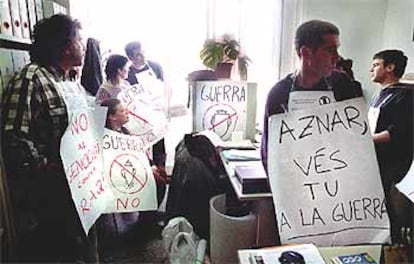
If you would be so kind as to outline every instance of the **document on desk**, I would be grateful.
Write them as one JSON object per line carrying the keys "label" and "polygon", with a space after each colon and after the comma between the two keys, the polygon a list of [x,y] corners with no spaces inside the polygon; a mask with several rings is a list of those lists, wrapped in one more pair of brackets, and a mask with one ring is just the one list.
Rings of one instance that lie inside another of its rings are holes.
{"label": "document on desk", "polygon": [[224,149],[234,149],[249,150],[253,150],[257,148],[254,145],[251,140],[238,140],[234,141],[228,140],[229,141],[224,141],[214,132],[210,130],[204,130],[200,132],[195,135],[201,135],[207,137],[213,145],[215,148],[220,147]]}
{"label": "document on desk", "polygon": [[311,244],[297,244],[299,245],[283,246],[273,248],[269,248],[253,250],[239,250],[239,254],[241,262],[241,264],[248,264],[243,261],[242,255],[248,255],[249,264],[270,264],[293,263],[320,264],[326,263],[315,245]]}
{"label": "document on desk", "polygon": [[400,192],[407,196],[413,203],[414,201],[414,159],[409,170],[406,175],[396,186]]}
{"label": "document on desk", "polygon": [[229,161],[260,161],[261,159],[260,153],[259,150],[244,150],[234,149],[230,149],[228,150],[224,150],[223,149],[222,154],[225,159]]}

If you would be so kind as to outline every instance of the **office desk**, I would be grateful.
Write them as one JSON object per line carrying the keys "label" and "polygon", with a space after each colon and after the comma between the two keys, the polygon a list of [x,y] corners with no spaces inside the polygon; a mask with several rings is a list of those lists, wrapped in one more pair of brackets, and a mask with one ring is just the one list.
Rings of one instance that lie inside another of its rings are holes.
{"label": "office desk", "polygon": [[276,225],[276,221],[273,204],[272,195],[271,193],[242,194],[241,190],[241,185],[239,181],[235,175],[234,170],[235,166],[253,162],[253,163],[257,162],[261,163],[261,161],[227,161],[220,152],[220,156],[229,179],[238,199],[241,201],[247,201],[251,203],[253,212],[257,217],[257,234],[256,241],[257,247],[262,247],[266,246],[275,245],[278,241],[278,233]]}

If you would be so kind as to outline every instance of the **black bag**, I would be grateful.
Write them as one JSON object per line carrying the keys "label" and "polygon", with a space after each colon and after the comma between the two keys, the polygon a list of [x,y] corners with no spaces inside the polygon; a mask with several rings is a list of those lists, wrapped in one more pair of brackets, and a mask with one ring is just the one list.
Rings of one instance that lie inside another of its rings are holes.
{"label": "black bag", "polygon": [[225,191],[227,185],[224,169],[214,147],[206,137],[187,134],[176,148],[175,157],[175,161],[168,193],[166,209],[167,221],[177,216],[183,216],[191,223],[196,233],[202,238],[209,238],[209,202],[210,198]]}

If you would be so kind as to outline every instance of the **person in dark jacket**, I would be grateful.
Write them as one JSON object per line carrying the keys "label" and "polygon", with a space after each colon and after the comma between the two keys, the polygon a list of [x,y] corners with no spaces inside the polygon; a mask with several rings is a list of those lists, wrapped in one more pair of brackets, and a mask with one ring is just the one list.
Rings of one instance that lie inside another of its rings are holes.
{"label": "person in dark jacket", "polygon": [[97,92],[103,81],[102,70],[102,60],[100,48],[99,41],[93,38],[88,38],[83,68],[82,67],[81,82],[82,86],[92,95],[95,96]]}
{"label": "person in dark jacket", "polygon": [[168,195],[166,209],[167,221],[177,216],[184,216],[192,225],[196,234],[205,239],[209,239],[209,200],[214,196],[224,192],[226,184],[226,178],[221,178],[220,175],[225,175],[224,168],[214,146],[211,143],[205,136],[188,134],[184,138],[176,147],[174,168],[173,169]]}

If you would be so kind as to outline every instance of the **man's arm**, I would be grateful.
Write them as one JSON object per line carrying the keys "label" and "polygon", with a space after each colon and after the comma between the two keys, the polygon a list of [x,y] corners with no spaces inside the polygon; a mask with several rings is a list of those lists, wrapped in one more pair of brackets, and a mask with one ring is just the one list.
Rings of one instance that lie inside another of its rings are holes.
{"label": "man's arm", "polygon": [[389,143],[391,140],[391,136],[388,130],[384,130],[384,131],[377,133],[374,134],[372,138],[373,138],[374,142],[374,143],[378,144],[385,143]]}
{"label": "man's arm", "polygon": [[268,94],[265,106],[262,135],[260,152],[261,150],[261,157],[263,165],[267,173],[267,157],[268,149],[267,145],[268,141],[268,118],[272,115],[282,113],[287,109],[288,105],[287,106],[290,88],[292,83],[290,78],[286,78],[279,82],[272,88]]}

